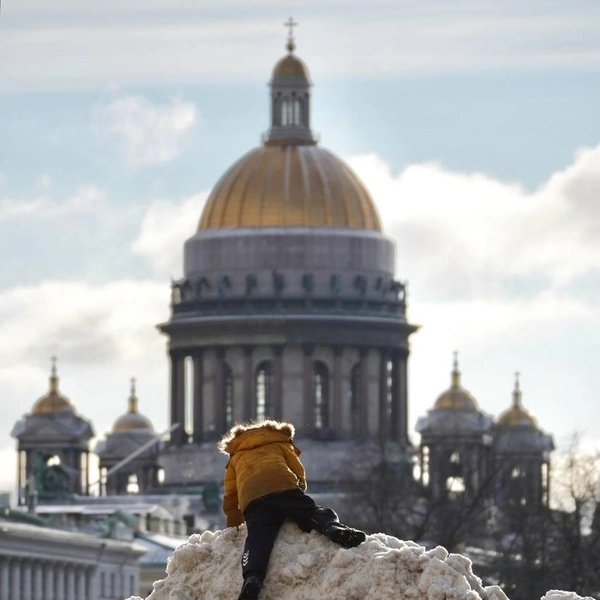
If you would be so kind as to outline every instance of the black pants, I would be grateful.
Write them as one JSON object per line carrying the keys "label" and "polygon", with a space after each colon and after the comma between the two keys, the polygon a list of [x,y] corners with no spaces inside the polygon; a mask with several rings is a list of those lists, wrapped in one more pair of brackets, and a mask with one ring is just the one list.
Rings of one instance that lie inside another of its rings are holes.
{"label": "black pants", "polygon": [[249,504],[244,513],[248,531],[242,558],[242,570],[244,578],[250,573],[265,577],[271,552],[279,530],[286,518],[293,520],[304,532],[309,532],[315,529],[323,534],[326,526],[339,520],[337,514],[331,509],[318,506],[311,497],[298,489],[275,493],[255,500]]}

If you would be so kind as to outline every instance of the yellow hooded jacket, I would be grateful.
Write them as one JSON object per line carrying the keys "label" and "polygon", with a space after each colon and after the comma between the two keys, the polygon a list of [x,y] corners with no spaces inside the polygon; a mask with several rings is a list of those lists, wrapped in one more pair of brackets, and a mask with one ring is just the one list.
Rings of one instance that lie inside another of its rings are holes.
{"label": "yellow hooded jacket", "polygon": [[267,420],[248,425],[240,424],[232,428],[218,444],[219,449],[230,456],[225,470],[223,508],[227,518],[227,527],[237,526],[244,522],[243,512],[252,501],[272,493],[295,489],[306,490],[305,470],[299,458],[300,451],[293,443],[294,429],[293,424]]}

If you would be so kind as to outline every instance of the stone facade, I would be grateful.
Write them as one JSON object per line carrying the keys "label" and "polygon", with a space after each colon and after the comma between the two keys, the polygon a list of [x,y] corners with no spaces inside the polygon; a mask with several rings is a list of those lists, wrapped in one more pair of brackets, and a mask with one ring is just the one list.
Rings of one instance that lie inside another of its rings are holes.
{"label": "stone facade", "polygon": [[132,544],[30,525],[0,521],[0,600],[118,600],[138,592],[140,567],[138,561],[145,550]]}

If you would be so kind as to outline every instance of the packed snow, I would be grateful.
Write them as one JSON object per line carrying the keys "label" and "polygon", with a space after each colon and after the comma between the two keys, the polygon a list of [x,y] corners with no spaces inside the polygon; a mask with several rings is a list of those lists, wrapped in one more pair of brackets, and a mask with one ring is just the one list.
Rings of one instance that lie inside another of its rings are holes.
{"label": "packed snow", "polygon": [[[503,591],[497,586],[483,587],[480,579],[473,574],[470,559],[458,554],[449,554],[442,546],[429,551],[414,542],[399,540],[381,533],[368,536],[366,542],[354,549],[343,549],[316,532],[303,533],[292,522],[284,524],[276,541],[260,600],[508,600]],[[192,535],[187,543],[177,548],[167,564],[167,578],[155,582],[153,591],[146,600],[229,600],[237,598],[242,582],[240,561],[247,530],[243,524],[238,530],[234,528]],[[550,591],[542,600],[582,600],[579,596],[570,592]],[[137,596],[128,600],[142,600]]]}

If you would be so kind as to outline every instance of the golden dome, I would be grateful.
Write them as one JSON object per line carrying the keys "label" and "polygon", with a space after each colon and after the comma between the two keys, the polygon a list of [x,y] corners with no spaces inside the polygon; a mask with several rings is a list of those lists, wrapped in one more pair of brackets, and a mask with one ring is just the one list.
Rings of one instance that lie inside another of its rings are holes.
{"label": "golden dome", "polygon": [[508,410],[501,414],[497,421],[497,426],[514,426],[537,427],[537,420],[521,405],[521,398],[522,394],[520,389],[519,380],[519,374],[516,372],[515,386],[513,393],[513,404]]}
{"label": "golden dome", "polygon": [[441,394],[435,402],[434,408],[454,409],[473,410],[477,410],[478,406],[474,397],[460,385],[460,372],[458,368],[457,352],[455,354],[450,388]]}
{"label": "golden dome", "polygon": [[272,74],[273,78],[284,77],[301,77],[309,81],[309,74],[308,69],[304,62],[294,55],[290,53],[278,61],[275,66]]}
{"label": "golden dome", "polygon": [[37,400],[32,409],[32,414],[54,414],[67,411],[74,412],[74,406],[68,398],[59,393],[58,388],[58,383],[59,379],[56,372],[56,358],[53,356],[51,375],[49,379],[50,384],[48,393]]}
{"label": "golden dome", "polygon": [[131,386],[131,392],[128,401],[129,405],[128,412],[127,412],[117,419],[113,426],[113,432],[122,432],[143,429],[153,431],[153,426],[149,419],[139,413],[137,406],[138,401],[135,390],[135,379],[132,379]]}
{"label": "golden dome", "polygon": [[351,228],[381,231],[381,224],[377,210],[367,189],[350,167],[339,158],[324,148],[312,144],[284,145],[272,144],[254,149],[241,158],[225,173],[212,190],[204,209],[198,226],[199,230],[222,228],[265,227],[296,227],[301,226],[316,227]]}

